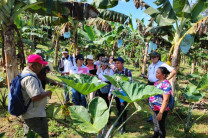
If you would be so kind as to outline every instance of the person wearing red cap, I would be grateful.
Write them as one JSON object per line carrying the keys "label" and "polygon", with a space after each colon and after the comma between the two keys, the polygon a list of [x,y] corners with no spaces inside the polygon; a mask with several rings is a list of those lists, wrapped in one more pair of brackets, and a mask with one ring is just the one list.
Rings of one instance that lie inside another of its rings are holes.
{"label": "person wearing red cap", "polygon": [[43,89],[40,81],[37,76],[37,74],[41,71],[42,67],[48,64],[48,62],[44,61],[43,60],[41,56],[36,54],[32,54],[27,57],[27,65],[23,70],[21,74],[21,76],[25,75],[26,74],[31,74],[34,76],[30,76],[24,77],[21,81],[21,88],[24,101],[25,105],[30,102],[30,98],[32,101],[27,110],[27,112],[22,115],[21,116],[24,121],[23,127],[24,129],[24,137],[27,137],[27,133],[28,133],[30,129],[37,133],[42,137],[44,138],[48,138],[49,137],[48,132],[48,123],[46,119],[46,113],[45,108],[47,101],[47,97],[51,97],[52,93],[50,90],[46,91]]}

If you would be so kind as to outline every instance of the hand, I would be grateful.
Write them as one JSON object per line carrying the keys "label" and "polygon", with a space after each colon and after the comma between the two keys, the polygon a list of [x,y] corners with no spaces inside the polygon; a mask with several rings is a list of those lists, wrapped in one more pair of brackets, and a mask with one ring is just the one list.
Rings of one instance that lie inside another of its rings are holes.
{"label": "hand", "polygon": [[108,95],[108,100],[111,101],[111,95]]}
{"label": "hand", "polygon": [[52,92],[51,90],[47,90],[46,93],[47,96],[51,98]]}
{"label": "hand", "polygon": [[159,122],[162,118],[162,113],[160,111],[157,115],[157,117],[156,117]]}

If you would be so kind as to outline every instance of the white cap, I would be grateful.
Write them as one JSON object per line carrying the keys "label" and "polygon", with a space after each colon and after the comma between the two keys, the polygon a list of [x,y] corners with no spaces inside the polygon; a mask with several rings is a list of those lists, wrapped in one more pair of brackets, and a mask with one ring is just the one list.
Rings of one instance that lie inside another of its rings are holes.
{"label": "white cap", "polygon": [[87,55],[86,59],[88,59],[93,60],[93,55]]}

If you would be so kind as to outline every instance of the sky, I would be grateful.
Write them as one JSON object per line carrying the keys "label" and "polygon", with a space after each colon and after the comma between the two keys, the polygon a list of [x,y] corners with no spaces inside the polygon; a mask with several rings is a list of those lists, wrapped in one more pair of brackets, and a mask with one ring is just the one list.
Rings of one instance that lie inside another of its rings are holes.
{"label": "sky", "polygon": [[[128,2],[127,2],[124,0],[120,0],[118,3],[118,5],[108,10],[113,10],[124,14],[130,16],[131,13],[132,15],[133,26],[135,29],[137,25],[136,22],[136,18],[141,19],[139,20],[144,19],[145,26],[146,25],[149,23],[150,16],[147,14],[143,12],[145,9],[144,7],[142,11],[141,9],[142,8],[136,9],[136,8],[134,4],[133,0],[131,0]],[[156,0],[142,0],[152,7],[156,9],[157,7],[157,5],[153,3]],[[197,0],[188,0],[191,2],[195,2]],[[94,0],[88,0],[88,3],[90,3]],[[173,0],[170,0],[171,5],[173,2]]]}

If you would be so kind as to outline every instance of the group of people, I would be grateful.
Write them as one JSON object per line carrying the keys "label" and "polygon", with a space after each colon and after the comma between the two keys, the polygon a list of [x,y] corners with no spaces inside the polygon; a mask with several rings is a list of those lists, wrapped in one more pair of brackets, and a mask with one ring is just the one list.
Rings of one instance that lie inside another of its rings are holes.
{"label": "group of people", "polygon": [[[95,63],[92,55],[87,55],[85,60],[83,55],[79,53],[76,57],[70,56],[68,49],[64,48],[62,51],[62,56],[58,63],[58,69],[61,75],[84,74],[95,76],[97,76],[100,81],[108,83],[106,86],[89,95],[91,100],[94,96],[99,96],[103,98],[108,106],[112,97],[112,92],[114,88],[108,80],[103,75],[107,75],[111,76],[115,74],[121,74],[131,78],[129,82],[133,82],[132,74],[130,70],[124,67],[126,61],[121,57],[115,58],[112,56],[109,58],[105,57],[105,55],[101,53],[97,55],[97,60]],[[176,71],[171,67],[165,63],[160,61],[161,55],[155,51],[150,54],[150,58],[152,62],[149,67],[147,75],[148,81],[148,85],[152,85],[164,91],[162,95],[151,96],[149,99],[149,105],[153,112],[154,133],[153,138],[161,137],[166,137],[165,126],[165,119],[169,110],[168,103],[171,92],[172,92],[171,87],[169,80],[175,75]],[[33,100],[32,101],[26,113],[21,116],[24,120],[24,131],[25,137],[29,129],[31,129],[37,133],[42,137],[48,137],[48,125],[46,119],[45,107],[46,105],[46,96],[51,97],[52,92],[49,90],[45,91],[42,86],[39,86],[40,81],[34,77],[29,76],[22,79],[21,86],[23,91],[23,95],[26,105],[29,99]],[[23,75],[28,72],[37,75],[41,70],[47,63],[47,62],[42,59],[40,55],[36,54],[33,54],[27,57],[28,63],[21,75]],[[72,88],[71,90],[72,94],[72,101],[74,105],[81,105],[85,107],[87,106],[85,96],[81,94]],[[117,112],[118,117],[125,108],[128,103],[123,100],[115,97]],[[65,92],[65,102],[69,103],[70,99],[69,92],[65,83],[63,83],[64,88]],[[127,110],[125,110],[123,114],[119,120],[117,124],[118,126],[124,122],[127,118]],[[124,124],[120,131],[121,133],[125,132],[125,126]],[[118,90],[124,95],[125,95],[121,88]]]}

